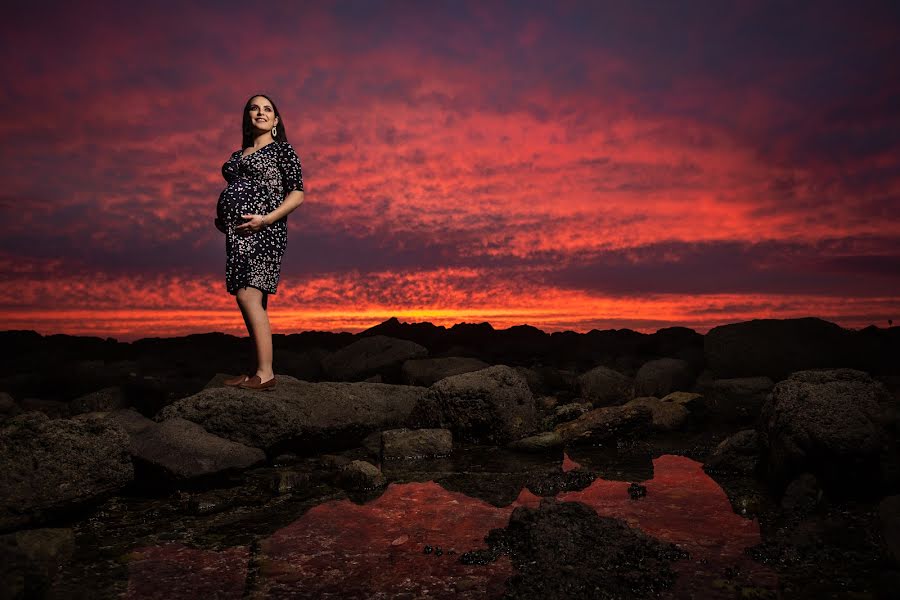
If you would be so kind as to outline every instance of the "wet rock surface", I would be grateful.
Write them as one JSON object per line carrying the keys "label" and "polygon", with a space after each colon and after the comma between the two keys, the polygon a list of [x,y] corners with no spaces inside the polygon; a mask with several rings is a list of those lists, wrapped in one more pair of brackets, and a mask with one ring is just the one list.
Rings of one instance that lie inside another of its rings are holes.
{"label": "wet rock surface", "polygon": [[630,527],[621,520],[599,516],[596,512],[580,503],[544,499],[537,508],[519,507],[512,514],[506,528],[491,530],[486,539],[488,551],[465,553],[459,560],[464,563],[474,564],[495,560],[501,554],[507,554],[518,572],[508,580],[505,598],[533,599],[560,598],[606,598],[645,597],[655,595],[671,586],[676,576],[669,566],[671,562],[688,557],[688,553],[671,544],[662,543]]}

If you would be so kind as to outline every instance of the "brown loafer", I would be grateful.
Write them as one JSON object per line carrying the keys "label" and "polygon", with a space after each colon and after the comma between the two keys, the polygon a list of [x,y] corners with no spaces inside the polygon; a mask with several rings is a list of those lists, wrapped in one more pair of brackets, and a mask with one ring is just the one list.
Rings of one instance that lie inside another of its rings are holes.
{"label": "brown loafer", "polygon": [[255,375],[237,387],[244,389],[261,390],[270,390],[274,388],[276,384],[276,377],[271,378],[265,382],[261,382],[260,376]]}
{"label": "brown loafer", "polygon": [[236,377],[223,380],[224,385],[228,386],[237,387],[242,383],[248,380],[250,376],[246,374],[242,374]]}

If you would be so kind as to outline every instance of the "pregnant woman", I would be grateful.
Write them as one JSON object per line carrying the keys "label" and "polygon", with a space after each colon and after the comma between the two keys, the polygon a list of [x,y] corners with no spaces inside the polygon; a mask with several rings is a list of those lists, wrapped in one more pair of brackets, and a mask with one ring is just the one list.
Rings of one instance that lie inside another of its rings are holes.
{"label": "pregnant woman", "polygon": [[243,137],[241,149],[234,152],[221,169],[228,184],[218,198],[216,227],[226,235],[226,254],[225,279],[227,292],[234,295],[255,348],[257,367],[237,377],[225,380],[224,384],[248,389],[269,390],[275,387],[271,330],[267,310],[268,294],[275,294],[280,277],[281,264],[287,241],[287,216],[304,201],[301,165],[295,150],[288,142],[281,116],[274,102],[266,95],[254,95],[247,101],[243,114]]}

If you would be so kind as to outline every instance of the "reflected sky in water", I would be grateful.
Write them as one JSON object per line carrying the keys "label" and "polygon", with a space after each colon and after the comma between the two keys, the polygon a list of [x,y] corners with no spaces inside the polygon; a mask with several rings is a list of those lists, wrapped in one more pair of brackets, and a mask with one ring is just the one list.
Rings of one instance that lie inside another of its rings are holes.
{"label": "reflected sky in water", "polygon": [[[502,596],[506,580],[514,571],[506,555],[488,565],[462,565],[458,560],[462,552],[485,547],[484,538],[491,529],[505,527],[513,510],[519,506],[537,507],[541,498],[524,488],[513,502],[500,508],[429,481],[389,484],[381,496],[362,505],[346,499],[322,503],[252,548],[241,546],[218,552],[191,548],[178,544],[139,548],[130,555],[127,599],[216,597],[223,598],[259,597],[296,598],[363,598],[380,597],[481,598]],[[672,564],[679,577],[671,595],[718,588],[724,598],[732,596],[720,583],[724,566],[738,567],[745,583],[772,590],[777,582],[772,573],[743,555],[743,550],[760,542],[759,523],[735,514],[724,491],[702,469],[702,464],[682,456],[665,455],[653,460],[653,478],[642,482],[648,495],[635,500],[628,493],[629,482],[598,479],[584,490],[560,493],[557,499],[585,503],[603,516],[616,517],[658,539],[677,544],[689,552],[692,558]],[[565,455],[561,469],[568,472],[580,466]],[[442,554],[422,552],[425,545],[442,549]]]}

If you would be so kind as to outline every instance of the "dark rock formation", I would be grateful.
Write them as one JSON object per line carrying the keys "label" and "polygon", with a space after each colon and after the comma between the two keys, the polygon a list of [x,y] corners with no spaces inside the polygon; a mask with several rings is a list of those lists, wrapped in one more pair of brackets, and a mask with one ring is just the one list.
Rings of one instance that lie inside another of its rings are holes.
{"label": "dark rock formation", "polygon": [[659,541],[617,519],[599,516],[594,510],[582,504],[543,498],[538,508],[519,507],[514,510],[506,529],[493,529],[485,539],[489,547],[487,551],[466,552],[460,559],[463,563],[476,564],[493,561],[501,554],[508,554],[517,572],[507,582],[506,598],[529,599],[565,598],[594,600],[657,596],[675,582],[675,574],[669,566],[673,561],[688,558],[688,554],[673,544]]}
{"label": "dark rock formation", "polygon": [[579,393],[581,397],[590,401],[596,406],[605,406],[622,404],[633,397],[633,380],[619,372],[604,366],[598,366],[583,374],[579,378]]}
{"label": "dark rock formation", "polygon": [[401,369],[402,382],[409,385],[430,386],[434,383],[446,377],[483,369],[491,366],[479,359],[466,357],[448,357],[444,358],[426,358],[405,360]]}
{"label": "dark rock formation", "polygon": [[704,346],[707,365],[721,378],[751,377],[765,375],[776,381],[783,379],[793,372],[806,369],[844,367],[847,363],[847,346],[850,336],[848,331],[833,323],[812,317],[793,319],[759,319],[714,327],[705,335]]}
{"label": "dark rock formation", "polygon": [[210,388],[178,401],[161,411],[156,420],[181,417],[199,424],[211,433],[248,446],[276,451],[291,447],[301,450],[325,450],[356,445],[368,434],[381,429],[407,426],[409,417],[420,398],[427,392],[427,388],[387,384],[354,382],[298,382],[283,381],[274,390],[261,392],[236,388]]}
{"label": "dark rock formation", "polygon": [[664,402],[655,397],[639,397],[628,402],[623,406],[645,406],[651,411],[652,417],[652,426],[655,431],[671,431],[681,429],[685,424],[689,414],[687,409],[677,403],[671,402]]}
{"label": "dark rock formation", "polygon": [[0,531],[42,522],[60,511],[96,500],[122,487],[133,479],[134,471],[128,450],[129,442],[127,434],[116,425],[99,420],[79,421],[64,419],[50,420],[43,413],[24,413],[7,421],[0,428]]}
{"label": "dark rock formation", "polygon": [[130,448],[133,457],[160,470],[173,479],[180,480],[206,476],[232,470],[246,469],[265,460],[265,453],[257,448],[252,448],[211,434],[198,424],[176,417],[146,428],[132,435]]}
{"label": "dark rock formation", "polygon": [[554,431],[568,444],[584,443],[589,444],[614,444],[622,440],[629,440],[646,436],[652,430],[652,411],[644,406],[622,407],[614,406],[595,409],[570,422],[558,426]]}
{"label": "dark rock formation", "polygon": [[882,460],[896,460],[896,448],[891,451],[883,420],[883,409],[893,400],[884,385],[863,372],[849,369],[799,371],[775,385],[771,397],[763,407],[760,426],[761,439],[765,448],[769,474],[775,484],[780,486],[806,471],[815,475],[825,490],[837,493],[859,493],[876,488],[882,483]]}
{"label": "dark rock formation", "polygon": [[127,403],[124,393],[121,387],[117,386],[110,386],[73,399],[69,404],[69,410],[72,415],[82,414],[92,412],[110,411],[126,407]]}
{"label": "dark rock formation", "polygon": [[534,398],[524,379],[513,369],[504,365],[497,365],[485,369],[444,378],[429,388],[416,410],[415,419],[427,426],[436,426],[449,429],[461,440],[502,444],[522,437],[532,432],[535,426],[535,411]]}
{"label": "dark rock formation", "polygon": [[676,391],[689,391],[694,381],[694,373],[689,363],[685,360],[670,358],[661,358],[644,363],[635,375],[634,386],[634,396],[653,396],[659,398]]}
{"label": "dark rock formation", "polygon": [[338,472],[336,479],[336,483],[345,490],[352,491],[367,491],[376,489],[382,487],[386,484],[386,479],[377,467],[368,462],[360,460],[354,460],[342,467]]}
{"label": "dark rock formation", "polygon": [[426,357],[429,353],[426,348],[413,342],[379,335],[362,338],[324,358],[322,364],[326,377],[333,381],[359,381],[377,374],[385,376],[387,381],[399,381],[399,371],[402,364],[407,360]]}

